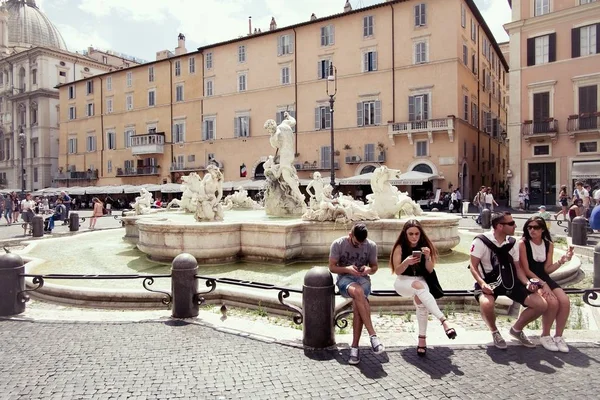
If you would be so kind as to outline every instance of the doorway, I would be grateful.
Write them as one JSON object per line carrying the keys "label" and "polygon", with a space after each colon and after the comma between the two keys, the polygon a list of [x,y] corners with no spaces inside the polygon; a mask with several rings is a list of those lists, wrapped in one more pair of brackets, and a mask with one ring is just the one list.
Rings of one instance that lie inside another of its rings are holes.
{"label": "doorway", "polygon": [[530,202],[531,205],[545,205],[553,207],[557,204],[556,185],[556,163],[531,163],[529,166],[528,182]]}

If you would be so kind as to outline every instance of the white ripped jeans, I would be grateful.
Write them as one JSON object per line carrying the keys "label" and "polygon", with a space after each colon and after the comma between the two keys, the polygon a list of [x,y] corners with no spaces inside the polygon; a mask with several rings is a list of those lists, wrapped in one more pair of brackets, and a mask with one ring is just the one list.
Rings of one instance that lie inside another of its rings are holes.
{"label": "white ripped jeans", "polygon": [[[394,288],[398,294],[404,297],[411,297],[416,307],[416,313],[418,325],[419,335],[425,336],[426,334],[429,313],[433,314],[438,320],[444,320],[444,315],[439,308],[435,299],[429,291],[429,288],[423,277],[419,276],[414,276],[398,275],[398,276],[394,283]],[[423,289],[417,289],[412,286],[413,282],[418,282],[422,284]],[[416,304],[415,297],[419,298],[421,304]]]}

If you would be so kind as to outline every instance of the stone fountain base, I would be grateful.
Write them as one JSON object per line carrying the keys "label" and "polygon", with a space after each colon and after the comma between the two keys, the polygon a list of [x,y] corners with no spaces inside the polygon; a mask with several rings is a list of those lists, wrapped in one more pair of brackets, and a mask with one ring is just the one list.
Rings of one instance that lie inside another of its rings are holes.
{"label": "stone fountain base", "polygon": [[[276,262],[288,262],[294,260],[327,259],[332,241],[347,234],[353,225],[328,222],[313,222],[293,219],[270,218],[265,216],[263,211],[230,211],[225,214],[225,220],[221,222],[195,222],[192,215],[176,212],[150,216],[123,218],[126,231],[126,240],[136,244],[139,249],[155,260],[169,261],[184,252],[192,254],[201,263],[222,263],[235,261],[240,259]],[[442,213],[427,213],[417,218],[440,253],[448,252],[459,243],[458,225],[460,217]],[[407,219],[385,219],[365,222],[369,230],[369,238],[377,243],[380,257],[389,256],[393,245]]]}

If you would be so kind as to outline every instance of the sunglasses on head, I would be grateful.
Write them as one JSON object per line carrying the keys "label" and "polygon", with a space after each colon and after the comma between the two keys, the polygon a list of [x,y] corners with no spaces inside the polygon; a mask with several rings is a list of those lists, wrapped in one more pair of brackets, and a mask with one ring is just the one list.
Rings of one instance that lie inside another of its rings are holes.
{"label": "sunglasses on head", "polygon": [[514,226],[516,225],[516,222],[515,221],[512,221],[508,222],[502,222],[499,224],[503,225]]}
{"label": "sunglasses on head", "polygon": [[530,225],[526,228],[529,230],[539,230],[543,229],[542,226],[536,225]]}

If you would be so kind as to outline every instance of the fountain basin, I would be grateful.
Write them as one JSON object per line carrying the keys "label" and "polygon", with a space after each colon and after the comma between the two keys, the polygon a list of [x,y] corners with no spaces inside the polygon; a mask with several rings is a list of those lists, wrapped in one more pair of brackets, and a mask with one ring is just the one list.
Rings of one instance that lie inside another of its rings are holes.
{"label": "fountain basin", "polygon": [[[263,211],[227,211],[223,222],[196,222],[192,215],[179,212],[123,218],[126,231],[125,240],[136,244],[139,249],[156,261],[170,261],[178,255],[184,252],[192,254],[201,263],[223,263],[241,259],[277,262],[287,262],[293,260],[327,259],[332,241],[348,234],[353,224],[304,221],[299,219],[273,218],[266,216]],[[460,242],[458,231],[460,217],[442,213],[427,213],[415,218],[420,221],[424,229],[441,254],[448,252]],[[407,219],[383,219],[364,222],[369,230],[369,238],[377,243],[380,256],[387,257]]]}

